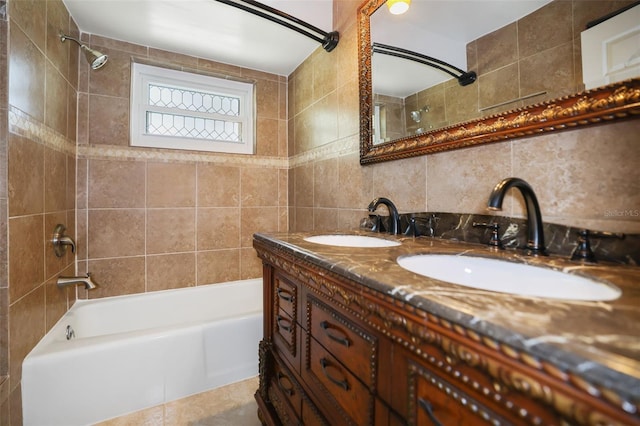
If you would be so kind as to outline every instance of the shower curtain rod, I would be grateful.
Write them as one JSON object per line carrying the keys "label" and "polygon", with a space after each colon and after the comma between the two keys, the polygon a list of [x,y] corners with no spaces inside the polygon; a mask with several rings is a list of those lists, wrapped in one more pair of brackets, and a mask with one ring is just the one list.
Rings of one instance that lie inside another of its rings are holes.
{"label": "shower curtain rod", "polygon": [[440,70],[456,78],[461,86],[465,86],[473,83],[477,79],[477,74],[473,71],[465,71],[457,67],[440,60],[408,50],[397,47],[379,43],[372,43],[372,51],[375,53],[379,53],[414,61]]}
{"label": "shower curtain rod", "polygon": [[322,46],[327,52],[331,52],[337,45],[339,41],[339,32],[333,31],[328,33],[304,21],[298,19],[279,10],[253,0],[215,0],[228,5],[235,7],[283,26],[308,37],[322,44]]}

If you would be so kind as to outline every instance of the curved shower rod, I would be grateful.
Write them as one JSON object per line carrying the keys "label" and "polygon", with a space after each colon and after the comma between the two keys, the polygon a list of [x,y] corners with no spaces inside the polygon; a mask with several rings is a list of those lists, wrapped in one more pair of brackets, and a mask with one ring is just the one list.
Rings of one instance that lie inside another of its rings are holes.
{"label": "curved shower rod", "polygon": [[473,83],[477,78],[477,74],[473,71],[465,71],[457,67],[440,60],[408,50],[397,47],[379,43],[372,43],[372,52],[377,53],[384,54],[418,62],[423,64],[440,70],[456,78],[461,86],[465,86]]}
{"label": "curved shower rod", "polygon": [[322,44],[322,46],[327,52],[331,52],[337,45],[339,41],[339,32],[333,31],[328,33],[304,21],[298,19],[279,10],[253,0],[216,0],[217,1],[235,7],[283,26],[308,37]]}

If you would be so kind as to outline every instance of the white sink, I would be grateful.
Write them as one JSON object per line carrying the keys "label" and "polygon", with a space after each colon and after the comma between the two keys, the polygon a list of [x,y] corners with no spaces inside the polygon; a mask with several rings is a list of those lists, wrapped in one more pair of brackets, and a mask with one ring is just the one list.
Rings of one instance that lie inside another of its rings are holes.
{"label": "white sink", "polygon": [[587,301],[608,301],[617,299],[621,295],[621,291],[616,287],[579,276],[545,268],[492,259],[477,257],[446,255],[433,255],[426,254],[399,257],[396,262],[403,268],[420,275],[473,288],[523,296],[528,296],[564,300]]}
{"label": "white sink", "polygon": [[347,247],[368,247],[372,248],[377,247],[391,247],[400,245],[400,243],[396,241],[388,240],[382,238],[359,235],[320,235],[303,238],[306,241],[318,244],[327,245]]}

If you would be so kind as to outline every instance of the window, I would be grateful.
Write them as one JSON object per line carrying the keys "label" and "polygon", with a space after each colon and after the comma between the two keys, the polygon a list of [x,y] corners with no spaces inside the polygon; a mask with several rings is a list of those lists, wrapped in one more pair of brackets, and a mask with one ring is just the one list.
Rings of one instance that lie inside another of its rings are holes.
{"label": "window", "polygon": [[222,152],[227,153],[254,154],[254,100],[252,84],[134,63],[132,67],[131,110],[131,146]]}

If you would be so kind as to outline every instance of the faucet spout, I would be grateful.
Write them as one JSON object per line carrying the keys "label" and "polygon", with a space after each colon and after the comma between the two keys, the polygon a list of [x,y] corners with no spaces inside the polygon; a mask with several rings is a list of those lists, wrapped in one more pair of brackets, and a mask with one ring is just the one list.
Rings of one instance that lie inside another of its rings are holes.
{"label": "faucet spout", "polygon": [[83,284],[86,290],[96,289],[97,285],[92,279],[90,273],[87,273],[85,277],[80,276],[76,277],[58,277],[57,282],[57,287],[62,288],[68,286],[73,286]]}
{"label": "faucet spout", "polygon": [[368,206],[368,210],[373,213],[377,208],[380,204],[384,204],[388,209],[391,216],[391,224],[389,232],[392,234],[397,235],[400,233],[400,220],[398,211],[395,205],[392,201],[387,198],[382,197],[378,197],[373,200]]}
{"label": "faucet spout", "polygon": [[527,212],[527,228],[528,235],[526,247],[528,254],[535,255],[547,255],[545,245],[542,218],[537,198],[531,186],[525,181],[519,178],[511,177],[503,180],[495,186],[489,197],[488,204],[488,209],[493,210],[501,210],[504,197],[507,191],[513,187],[518,188],[524,198]]}

